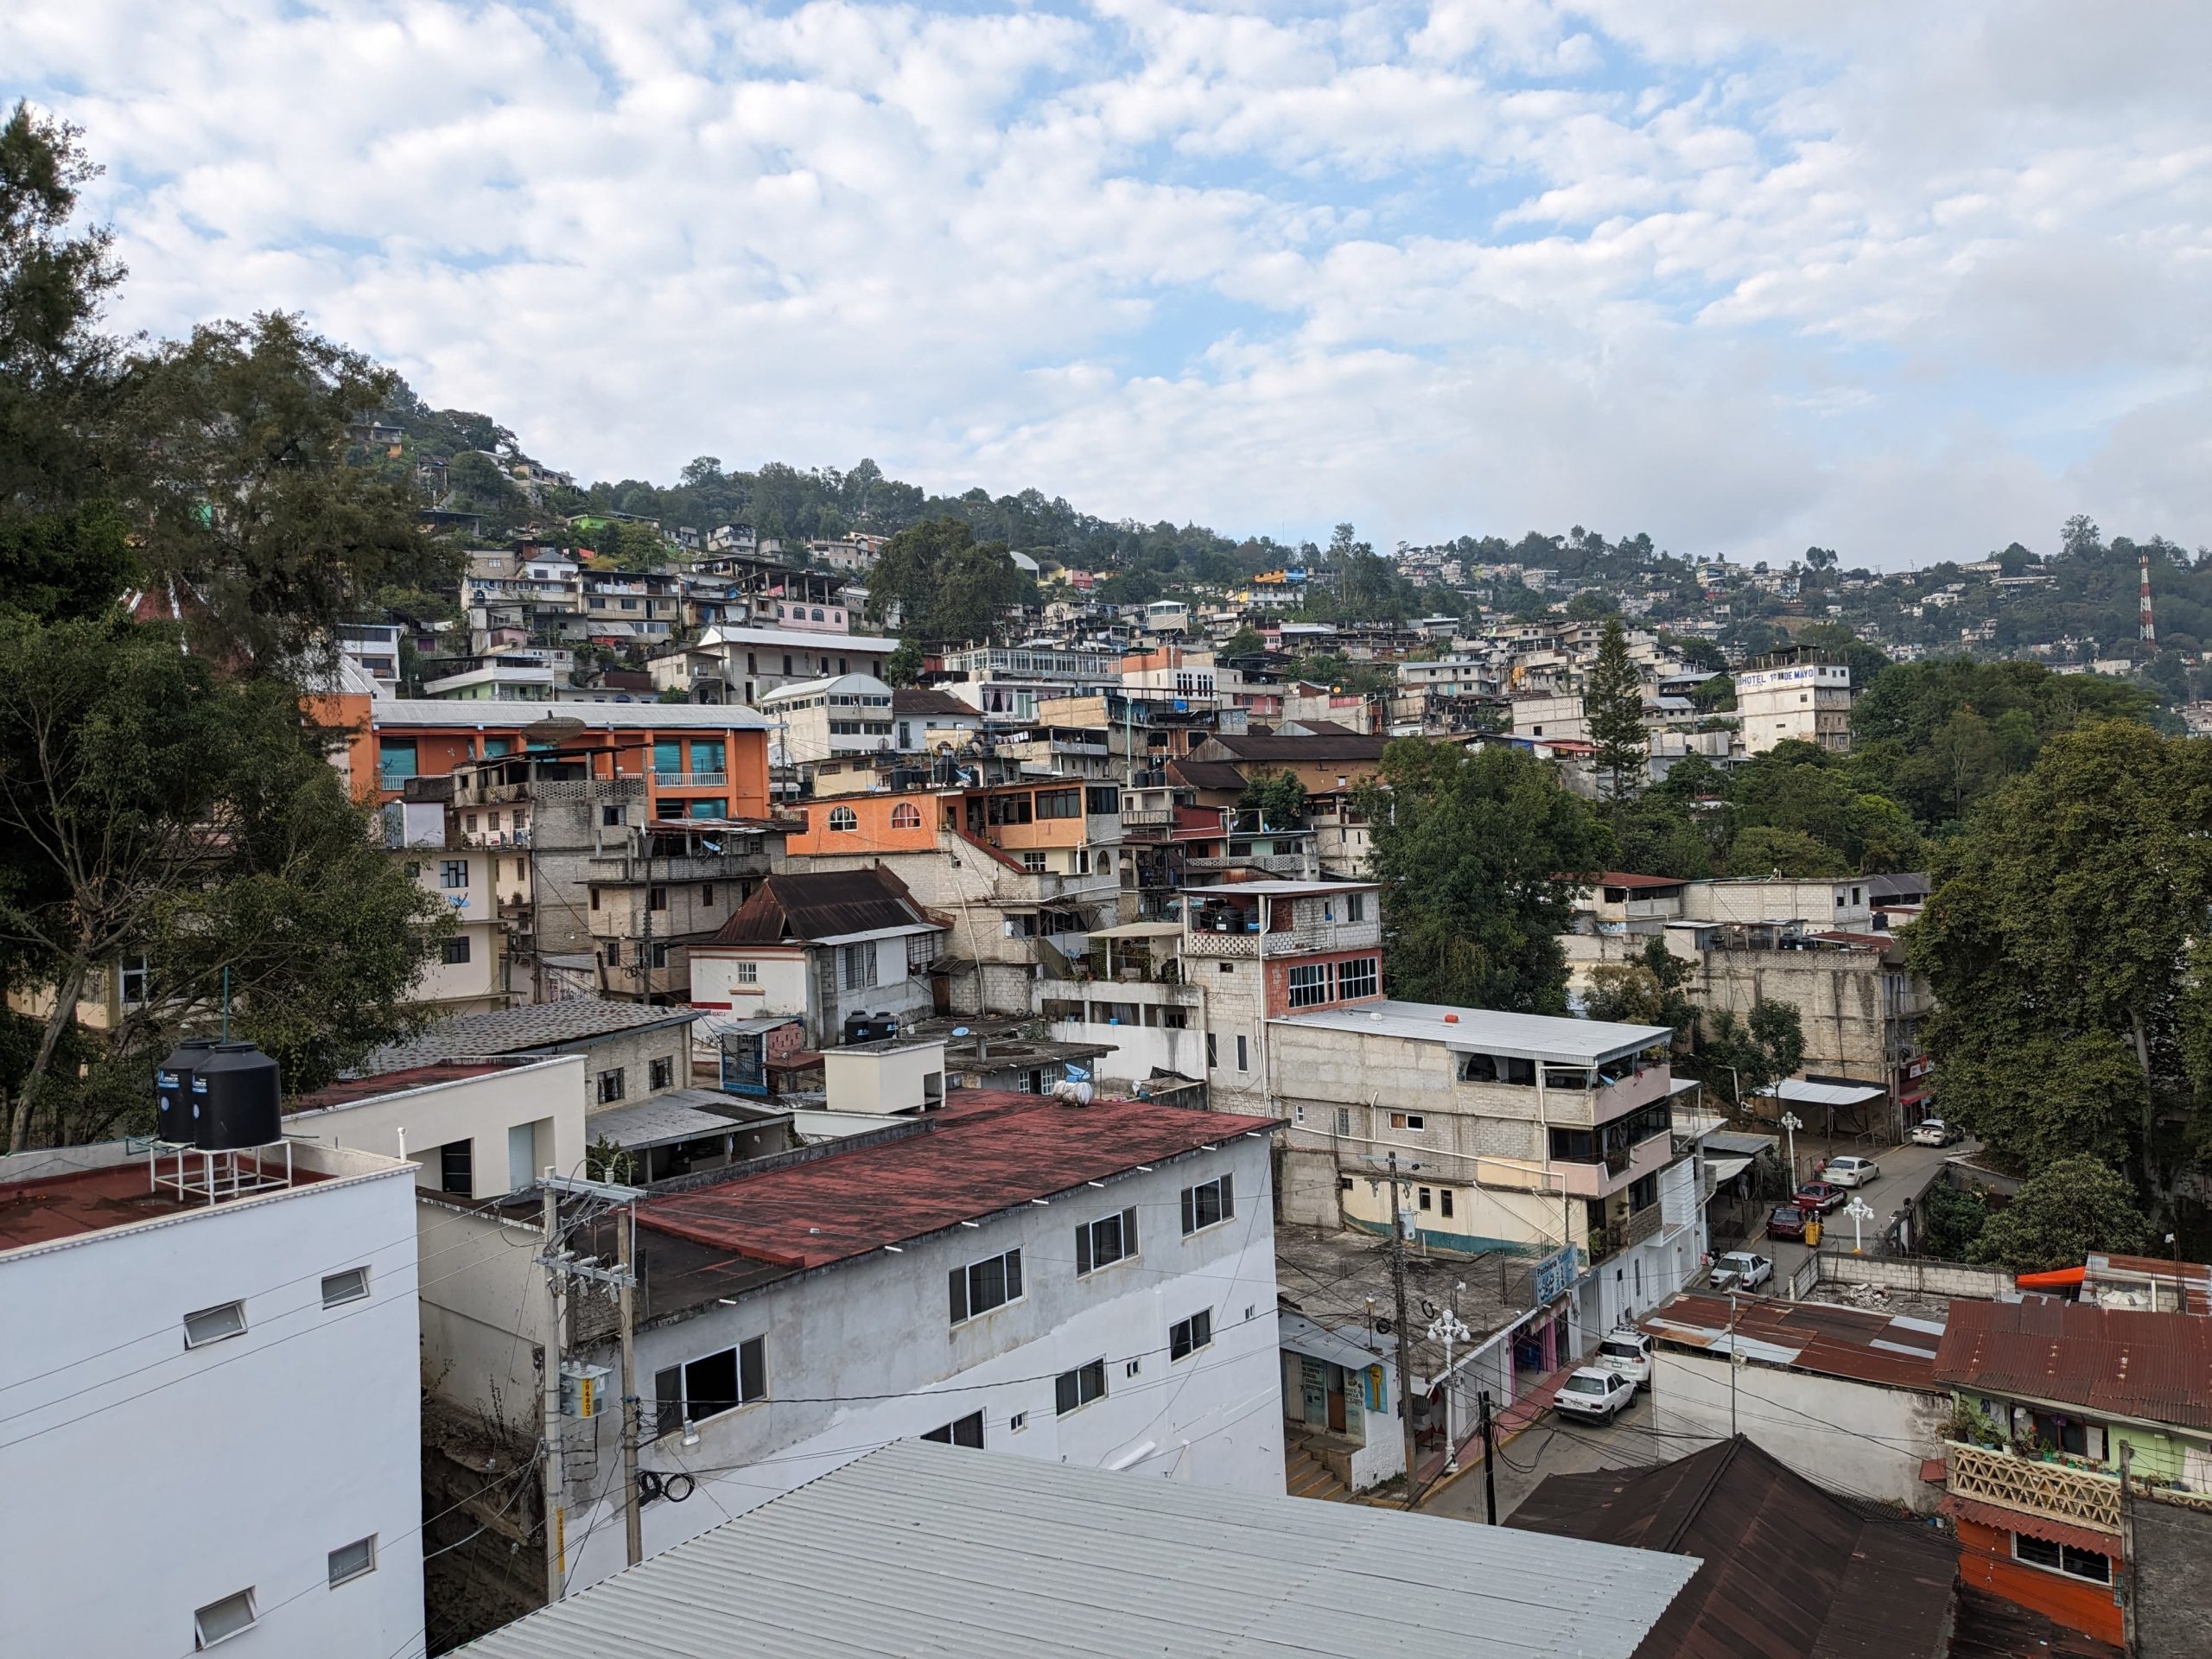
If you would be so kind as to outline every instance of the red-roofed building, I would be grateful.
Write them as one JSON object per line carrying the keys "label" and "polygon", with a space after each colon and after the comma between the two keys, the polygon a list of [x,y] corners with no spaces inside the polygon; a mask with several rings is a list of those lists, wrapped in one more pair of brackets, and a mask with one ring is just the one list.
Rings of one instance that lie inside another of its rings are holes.
{"label": "red-roofed building", "polygon": [[[689,1474],[696,1492],[644,1508],[645,1550],[665,1549],[890,1440],[929,1436],[1027,1456],[1258,1493],[1283,1491],[1284,1469],[1269,1147],[1277,1120],[1102,1098],[1085,1105],[1033,1095],[953,1090],[944,1109],[780,1156],[658,1185],[637,1207],[637,1384],[645,1411],[641,1466],[664,1484]],[[455,1402],[535,1397],[529,1341],[475,1342],[463,1319],[504,1309],[496,1292],[465,1275],[425,1287],[435,1313],[426,1319],[426,1369]],[[452,1205],[424,1227],[424,1245],[520,1285],[535,1278],[488,1242],[530,1236],[536,1211],[476,1216]],[[604,1478],[571,1499],[571,1586],[592,1583],[625,1565],[619,1494]],[[620,1471],[619,1413],[568,1425],[567,1466]],[[593,1296],[575,1310],[571,1363],[618,1365],[613,1311]],[[605,1217],[569,1233],[578,1256],[613,1257],[615,1223]]]}

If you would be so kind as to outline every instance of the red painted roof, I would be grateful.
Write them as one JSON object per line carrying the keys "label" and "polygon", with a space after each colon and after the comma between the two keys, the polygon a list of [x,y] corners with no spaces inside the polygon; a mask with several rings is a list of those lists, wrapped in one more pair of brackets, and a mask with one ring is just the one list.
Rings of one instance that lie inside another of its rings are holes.
{"label": "red painted roof", "polygon": [[2061,1521],[2024,1510],[1993,1504],[1948,1493],[1938,1503],[1942,1513],[2002,1532],[2015,1532],[2098,1554],[2117,1554],[2118,1535]]}
{"label": "red painted roof", "polygon": [[[188,1203],[169,1190],[150,1191],[149,1162],[143,1158],[58,1176],[0,1184],[0,1251],[153,1221],[213,1209],[205,1200]],[[296,1166],[292,1181],[296,1187],[329,1178],[320,1173]],[[268,1165],[270,1174],[283,1174],[283,1160],[277,1158]],[[249,1170],[259,1166],[252,1156],[240,1160]],[[174,1174],[175,1160],[167,1160],[164,1169]]]}
{"label": "red painted roof", "polygon": [[1599,874],[1592,885],[1640,889],[1675,888],[1686,885],[1684,879],[1659,877],[1624,872],[1610,871]]}
{"label": "red painted roof", "polygon": [[2212,1429],[2212,1320],[2187,1313],[2108,1308],[2040,1298],[2012,1304],[1954,1300],[1934,1370],[1939,1382],[1989,1393],[2055,1402],[2142,1421]]}
{"label": "red painted roof", "polygon": [[[1872,1384],[1940,1394],[1934,1360],[1942,1337],[1926,1321],[1822,1302],[1742,1298],[1734,1311],[1734,1336],[1750,1359]],[[1641,1321],[1641,1327],[1658,1343],[1726,1354],[1730,1344],[1731,1307],[1726,1296],[1680,1292]]]}
{"label": "red painted roof", "polygon": [[505,1060],[441,1061],[359,1077],[339,1079],[309,1093],[292,1096],[284,1105],[287,1115],[348,1105],[402,1091],[513,1069],[515,1063]]}
{"label": "red painted roof", "polygon": [[647,1200],[638,1207],[639,1223],[651,1229],[763,1262],[804,1269],[845,1260],[1151,1163],[1276,1126],[1281,1120],[1192,1110],[1136,1101],[1101,1100],[1082,1109],[1044,1096],[1005,1091],[954,1090],[944,1111],[920,1119],[924,1132]]}

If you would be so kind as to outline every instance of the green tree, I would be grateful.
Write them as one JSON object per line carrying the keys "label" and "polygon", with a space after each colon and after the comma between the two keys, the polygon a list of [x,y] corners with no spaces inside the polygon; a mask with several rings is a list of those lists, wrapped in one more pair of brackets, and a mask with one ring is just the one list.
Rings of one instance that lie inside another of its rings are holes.
{"label": "green tree", "polygon": [[1744,1100],[1765,1093],[1777,1083],[1795,1074],[1803,1064],[1804,1042],[1800,1012],[1795,1004],[1774,1000],[1758,1001],[1746,1019],[1728,1009],[1710,1013],[1703,1020],[1694,1056],[1684,1067],[1724,1103],[1730,1116],[1741,1113]]}
{"label": "green tree", "polygon": [[1586,679],[1583,704],[1592,741],[1595,747],[1594,765],[1607,798],[1617,804],[1627,798],[1641,785],[1649,738],[1643,717],[1643,691],[1637,667],[1629,656],[1625,632],[1618,615],[1605,622],[1597,654]]}
{"label": "green tree", "polygon": [[1926,1189],[1923,1201],[1923,1226],[1915,1244],[1918,1255],[1943,1261],[1965,1262],[1986,1227],[1990,1214],[1985,1190],[1978,1185],[1955,1185],[1938,1179]]}
{"label": "green tree", "polygon": [[1240,805],[1261,812],[1263,820],[1270,828],[1288,828],[1302,825],[1307,811],[1307,791],[1295,773],[1287,770],[1262,771],[1249,776]]}
{"label": "green tree", "polygon": [[2138,1252],[2145,1247],[2152,1231],[2126,1177],[2094,1156],[2081,1154],[2057,1160],[2031,1177],[2003,1207],[1992,1213],[1969,1249],[1969,1260],[1995,1264],[2017,1272],[2040,1272],[2082,1265],[2092,1251]]}
{"label": "green tree", "polygon": [[1698,1011],[1688,995],[1688,967],[1668,950],[1664,938],[1654,935],[1631,960],[1600,964],[1591,970],[1591,988],[1584,995],[1581,1014],[1591,1020],[1620,1023],[1668,1026],[1684,1044],[1694,1037],[1699,1023]]}
{"label": "green tree", "polygon": [[1258,632],[1248,626],[1243,626],[1223,644],[1219,652],[1224,659],[1262,654],[1266,649],[1265,641]]}
{"label": "green tree", "polygon": [[1840,851],[1802,830],[1754,824],[1738,832],[1728,850],[1729,874],[1740,877],[1765,876],[1816,880],[1853,874],[1849,861]]}
{"label": "green tree", "polygon": [[1003,542],[978,543],[966,521],[947,517],[928,519],[891,537],[870,575],[870,613],[880,620],[896,609],[903,636],[920,641],[985,642],[1002,638],[1007,614],[1030,599],[1034,585],[1012,562]]}
{"label": "green tree", "polygon": [[1524,752],[1497,746],[1473,752],[1424,739],[1403,739],[1388,745],[1375,779],[1355,792],[1358,808],[1372,823],[1372,868],[1383,890],[1383,918],[1389,981],[1395,995],[1413,1000],[1519,1011],[1565,1013],[1567,971],[1559,937],[1570,925],[1573,897],[1605,866],[1614,849],[1611,836],[1586,804],[1560,787],[1553,767]]}
{"label": "green tree", "polygon": [[887,682],[895,687],[911,687],[918,683],[923,668],[924,659],[921,649],[910,639],[903,639],[886,660],[883,677]]}
{"label": "green tree", "polygon": [[2168,739],[2134,723],[2114,721],[2054,736],[2027,775],[1999,790],[1934,863],[1935,892],[1907,937],[1910,964],[1928,979],[1936,1003],[1922,1032],[1943,1083],[1945,1116],[1980,1135],[2000,1158],[2028,1168],[2078,1154],[2136,1172],[2156,1215],[2168,1206],[2178,1175],[2195,1160],[2212,1094],[2212,995],[2201,953],[2202,919],[2212,900],[2212,753],[2198,741]]}

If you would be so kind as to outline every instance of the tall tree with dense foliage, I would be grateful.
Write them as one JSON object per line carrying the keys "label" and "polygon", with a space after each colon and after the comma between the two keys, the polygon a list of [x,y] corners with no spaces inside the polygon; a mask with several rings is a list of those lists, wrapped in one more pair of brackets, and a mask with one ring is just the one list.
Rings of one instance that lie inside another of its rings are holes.
{"label": "tall tree with dense foliage", "polygon": [[1767,1091],[1781,1080],[1794,1075],[1803,1064],[1804,1041],[1800,1010],[1792,1003],[1769,999],[1759,1001],[1745,1017],[1727,1009],[1709,1013],[1702,1020],[1694,1058],[1685,1067],[1734,1115],[1741,1111],[1744,1101]]}
{"label": "tall tree with dense foliage", "polygon": [[1520,750],[1491,746],[1470,753],[1454,744],[1406,738],[1387,746],[1375,779],[1357,791],[1357,805],[1372,826],[1373,872],[1382,886],[1388,982],[1393,995],[1409,1000],[1529,1012],[1565,1013],[1567,969],[1558,936],[1570,925],[1573,897],[1608,863],[1613,838],[1587,804],[1562,788],[1552,766]]}
{"label": "tall tree with dense foliage", "polygon": [[2212,902],[2212,746],[2166,737],[2130,721],[2113,721],[2053,736],[2027,775],[1999,791],[1934,864],[1935,892],[1908,937],[1910,965],[1928,978],[1937,1005],[1922,1031],[1942,1084],[1945,1116],[1980,1136],[1999,1156],[2026,1169],[2080,1154],[2130,1171],[2158,1214],[2168,1205],[2178,1179],[2201,1153],[2212,1096],[2212,977],[2208,976],[2204,918]]}
{"label": "tall tree with dense foliage", "polygon": [[1642,683],[1635,664],[1630,658],[1625,632],[1618,615],[1608,617],[1601,631],[1599,648],[1586,679],[1582,705],[1594,748],[1594,767],[1606,798],[1617,804],[1630,796],[1642,783],[1649,747],[1649,732],[1643,722]]}
{"label": "tall tree with dense foliage", "polygon": [[901,632],[908,639],[949,644],[989,642],[1003,637],[1007,615],[1030,598],[1035,584],[1012,563],[1004,542],[976,543],[972,528],[960,518],[938,518],[899,531],[888,540],[869,578],[870,613],[880,620],[896,611]]}
{"label": "tall tree with dense foliage", "polygon": [[2129,1179],[2094,1156],[2081,1154],[2058,1160],[2031,1176],[2001,1209],[1993,1211],[1967,1249],[1970,1260],[1998,1265],[2018,1272],[2039,1272],[2080,1266],[2092,1251],[2139,1252],[2148,1244],[2151,1230]]}

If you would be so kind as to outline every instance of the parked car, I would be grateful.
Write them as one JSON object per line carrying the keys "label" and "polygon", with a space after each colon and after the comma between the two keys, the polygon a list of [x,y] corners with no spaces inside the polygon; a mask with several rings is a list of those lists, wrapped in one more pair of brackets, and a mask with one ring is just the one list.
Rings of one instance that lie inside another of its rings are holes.
{"label": "parked car", "polygon": [[1823,1179],[1806,1182],[1797,1189],[1794,1201],[1800,1209],[1823,1215],[1840,1208],[1849,1200],[1850,1194],[1846,1188]]}
{"label": "parked car", "polygon": [[1630,1327],[1614,1331],[1600,1341],[1596,1358],[1596,1367],[1625,1377],[1640,1388],[1649,1385],[1652,1365],[1652,1340],[1643,1333]]}
{"label": "parked car", "polygon": [[1877,1179],[1880,1173],[1878,1163],[1875,1160],[1850,1155],[1828,1158],[1821,1172],[1822,1178],[1832,1185],[1846,1187],[1861,1187]]}
{"label": "parked car", "polygon": [[1767,1234],[1771,1238],[1802,1241],[1805,1236],[1808,1211],[1793,1204],[1777,1207],[1772,1211],[1766,1226]]}
{"label": "parked car", "polygon": [[[1749,1251],[1726,1251],[1714,1261],[1710,1279],[1715,1289],[1753,1290],[1772,1280],[1773,1261]],[[1798,1236],[1802,1237],[1802,1213],[1793,1205],[1788,1210]]]}
{"label": "parked car", "polygon": [[1554,1409],[1562,1416],[1592,1421],[1608,1421],[1634,1400],[1637,1385],[1621,1373],[1596,1367],[1583,1367],[1570,1373],[1554,1399]]}
{"label": "parked car", "polygon": [[1939,1147],[1953,1144],[1961,1139],[1961,1132],[1940,1118],[1930,1118],[1923,1121],[1910,1131],[1910,1138],[1915,1144]]}

